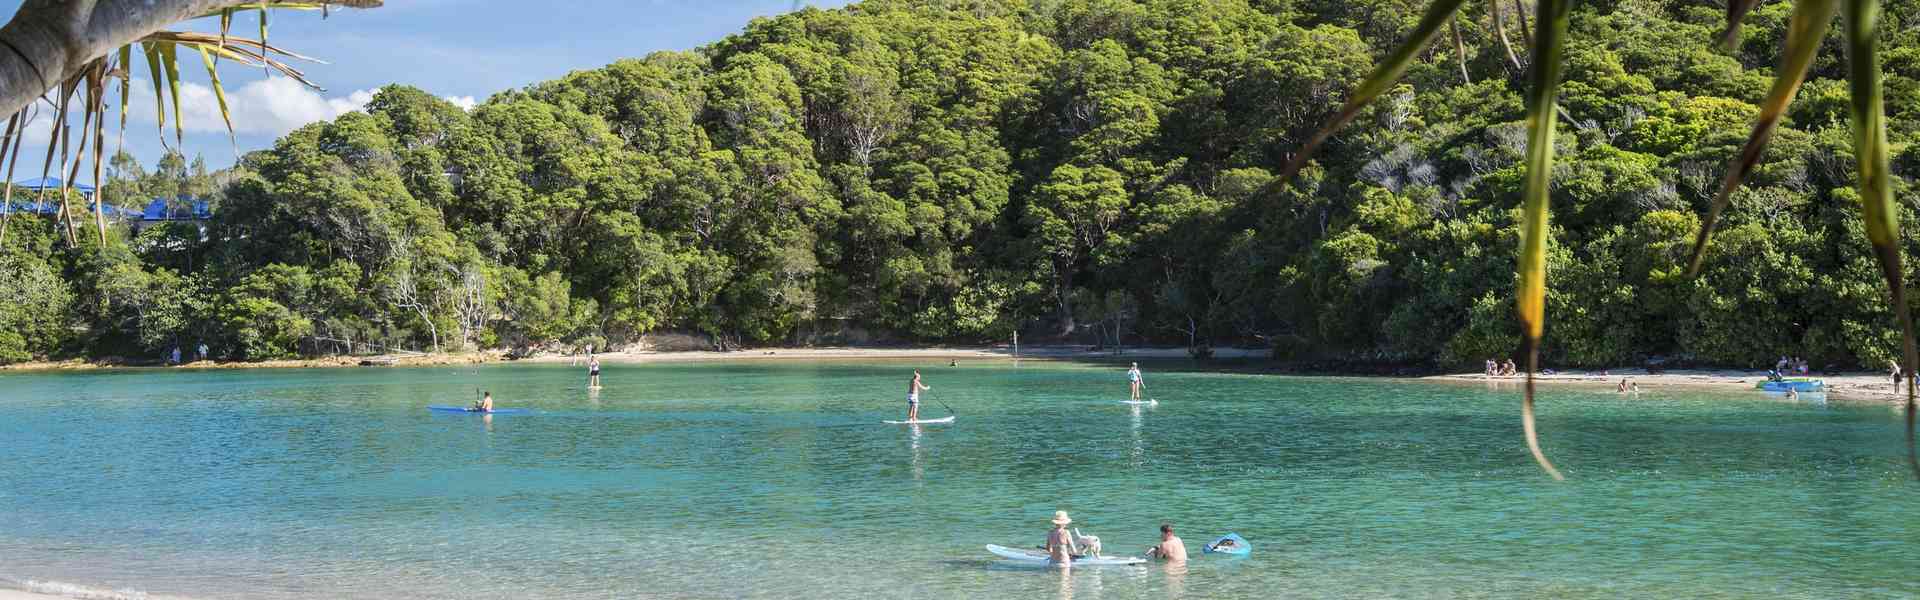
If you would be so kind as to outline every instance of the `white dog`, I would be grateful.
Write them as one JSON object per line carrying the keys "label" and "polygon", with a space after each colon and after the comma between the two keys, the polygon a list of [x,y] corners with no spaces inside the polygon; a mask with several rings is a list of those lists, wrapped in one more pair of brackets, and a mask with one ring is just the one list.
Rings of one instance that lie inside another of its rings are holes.
{"label": "white dog", "polygon": [[1081,550],[1084,556],[1098,557],[1103,555],[1102,548],[1100,539],[1096,536],[1083,535],[1076,527],[1073,531],[1075,538],[1075,543]]}

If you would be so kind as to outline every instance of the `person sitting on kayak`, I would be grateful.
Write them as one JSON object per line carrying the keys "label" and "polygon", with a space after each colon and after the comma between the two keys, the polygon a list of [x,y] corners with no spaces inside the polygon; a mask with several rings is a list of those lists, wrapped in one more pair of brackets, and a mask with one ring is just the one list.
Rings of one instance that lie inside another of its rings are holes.
{"label": "person sitting on kayak", "polygon": [[482,398],[475,403],[469,410],[475,412],[493,412],[493,400],[490,391],[483,393]]}
{"label": "person sitting on kayak", "polygon": [[1183,540],[1174,535],[1174,529],[1172,525],[1163,523],[1160,527],[1161,537],[1161,542],[1147,550],[1147,556],[1158,558],[1172,562],[1183,562],[1187,560],[1187,553],[1185,549]]}
{"label": "person sitting on kayak", "polygon": [[908,412],[907,421],[918,421],[919,396],[919,392],[923,390],[931,390],[930,386],[923,385],[921,378],[921,374],[915,369],[913,377],[909,385],[907,400],[909,405]]}
{"label": "person sitting on kayak", "polygon": [[1070,566],[1072,559],[1080,554],[1079,550],[1067,528],[1072,521],[1066,511],[1056,511],[1051,523],[1055,526],[1049,533],[1044,547],[1049,556],[1051,562],[1063,567]]}

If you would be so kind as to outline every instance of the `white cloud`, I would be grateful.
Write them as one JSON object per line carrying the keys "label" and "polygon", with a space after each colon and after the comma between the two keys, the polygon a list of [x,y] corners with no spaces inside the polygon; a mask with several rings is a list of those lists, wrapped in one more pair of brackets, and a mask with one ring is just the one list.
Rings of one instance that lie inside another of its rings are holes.
{"label": "white cloud", "polygon": [[469,95],[467,96],[443,96],[444,99],[466,111],[470,111],[474,109],[478,103],[474,96]]}
{"label": "white cloud", "polygon": [[[362,109],[372,98],[373,90],[357,90],[342,96],[328,97],[287,77],[269,77],[225,89],[234,131],[241,134],[281,135],[310,123],[332,119],[347,112]],[[180,82],[180,126],[189,132],[226,133],[227,127],[221,116],[218,101],[211,87],[195,82]],[[132,96],[129,100],[130,121],[152,126],[156,118],[153,86],[145,80],[136,79],[132,82]],[[166,129],[171,130],[174,122],[172,100],[168,98],[168,113],[165,117]],[[117,93],[112,100],[118,102]]]}

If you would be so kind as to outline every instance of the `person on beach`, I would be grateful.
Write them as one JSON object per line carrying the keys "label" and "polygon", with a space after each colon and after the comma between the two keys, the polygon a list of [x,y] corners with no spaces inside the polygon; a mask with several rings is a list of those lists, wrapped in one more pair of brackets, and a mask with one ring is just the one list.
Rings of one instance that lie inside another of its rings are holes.
{"label": "person on beach", "polygon": [[1486,360],[1485,365],[1484,374],[1489,377],[1497,375],[1498,367],[1499,369],[1498,362],[1493,357]]}
{"label": "person on beach", "polygon": [[1156,558],[1172,562],[1185,562],[1187,558],[1187,553],[1184,547],[1184,542],[1174,534],[1174,527],[1170,524],[1164,523],[1160,526],[1161,538],[1160,543],[1148,549],[1146,553],[1149,557]]}
{"label": "person on beach", "polygon": [[1075,543],[1072,535],[1068,532],[1067,527],[1072,521],[1066,511],[1056,511],[1051,523],[1055,526],[1048,534],[1044,548],[1048,554],[1052,563],[1062,567],[1069,567],[1073,557],[1080,554],[1080,550]]}
{"label": "person on beach", "polygon": [[923,385],[920,372],[916,369],[913,374],[913,377],[909,384],[907,397],[908,403],[908,412],[907,421],[918,421],[919,396],[919,392],[923,390],[931,390],[930,386]]}
{"label": "person on beach", "polygon": [[1620,382],[1617,387],[1617,392],[1621,393],[1625,393],[1629,391],[1629,383],[1627,379],[1623,378]]}
{"label": "person on beach", "polygon": [[492,412],[494,407],[490,391],[483,393],[482,398],[474,403],[474,404],[469,410],[475,412]]}
{"label": "person on beach", "polygon": [[1130,382],[1131,400],[1137,402],[1141,400],[1141,391],[1144,386],[1142,375],[1137,362],[1131,364],[1130,369],[1127,374]]}
{"label": "person on beach", "polygon": [[1891,377],[1894,389],[1897,392],[1901,383],[1902,374],[1900,364],[1896,361],[1891,363],[1890,369],[1891,373]]}
{"label": "person on beach", "polygon": [[1509,357],[1501,367],[1501,375],[1506,376],[1512,376],[1517,375],[1517,366],[1513,360]]}
{"label": "person on beach", "polygon": [[600,364],[596,357],[590,357],[588,362],[589,378],[589,389],[596,389],[601,387],[600,378]]}

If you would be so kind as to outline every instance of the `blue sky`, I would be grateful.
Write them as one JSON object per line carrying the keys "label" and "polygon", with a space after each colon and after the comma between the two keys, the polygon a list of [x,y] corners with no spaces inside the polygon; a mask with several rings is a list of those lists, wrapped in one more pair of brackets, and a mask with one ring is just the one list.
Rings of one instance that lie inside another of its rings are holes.
{"label": "blue sky", "polygon": [[[364,103],[367,92],[390,83],[409,84],[458,102],[483,101],[491,94],[659,50],[695,48],[740,30],[752,19],[793,10],[795,0],[567,0],[549,3],[484,0],[387,0],[387,6],[369,10],[338,9],[324,19],[319,12],[275,11],[270,20],[269,43],[324,60],[329,64],[296,63],[324,91],[314,92],[277,76],[268,81],[259,69],[225,64],[220,73],[234,113],[239,153],[270,146],[278,135],[311,120],[327,118]],[[189,104],[185,150],[189,156],[200,152],[214,168],[233,163],[235,145],[229,142],[197,57],[181,56],[181,76],[188,84]],[[150,167],[163,149],[153,119],[150,82],[137,81],[124,145]],[[31,141],[24,149],[16,180],[37,175],[45,145]],[[257,20],[250,14],[236,17],[235,34],[257,36]],[[179,28],[217,31],[217,19],[185,23]],[[0,13],[10,18],[19,8],[20,0],[0,0]],[[44,140],[50,127],[44,116],[28,138]],[[844,5],[844,0],[804,1],[819,8]],[[110,124],[107,141],[112,148],[117,137]],[[118,102],[117,85],[108,103]]]}

